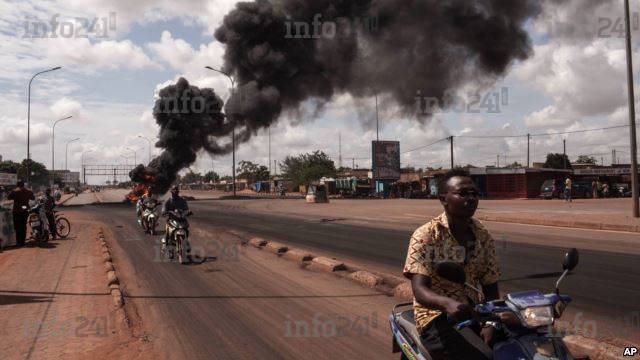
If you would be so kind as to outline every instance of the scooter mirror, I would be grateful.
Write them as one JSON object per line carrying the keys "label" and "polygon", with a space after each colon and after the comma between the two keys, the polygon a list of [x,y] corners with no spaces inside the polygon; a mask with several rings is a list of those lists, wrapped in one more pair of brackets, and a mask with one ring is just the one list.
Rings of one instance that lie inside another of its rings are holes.
{"label": "scooter mirror", "polygon": [[463,267],[457,263],[451,262],[441,262],[436,265],[436,274],[441,277],[447,280],[460,284],[464,284],[466,280],[466,275]]}
{"label": "scooter mirror", "polygon": [[567,270],[571,271],[572,270],[577,266],[579,259],[579,254],[577,248],[573,248],[565,254],[565,256],[563,264],[563,270]]}

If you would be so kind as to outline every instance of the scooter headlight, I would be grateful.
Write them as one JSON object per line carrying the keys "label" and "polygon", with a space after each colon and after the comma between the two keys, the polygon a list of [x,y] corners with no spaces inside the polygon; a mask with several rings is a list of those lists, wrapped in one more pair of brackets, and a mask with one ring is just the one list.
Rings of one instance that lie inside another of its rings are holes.
{"label": "scooter headlight", "polygon": [[536,307],[529,307],[524,309],[520,311],[520,315],[523,320],[525,326],[531,328],[535,328],[543,326],[548,326],[552,324],[554,319],[553,316],[553,311],[551,306],[540,306]]}

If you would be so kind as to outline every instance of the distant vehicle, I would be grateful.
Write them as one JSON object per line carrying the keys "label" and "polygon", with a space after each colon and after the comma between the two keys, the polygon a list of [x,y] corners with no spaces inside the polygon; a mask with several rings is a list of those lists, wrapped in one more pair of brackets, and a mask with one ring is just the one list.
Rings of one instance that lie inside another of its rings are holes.
{"label": "distant vehicle", "polygon": [[[541,187],[541,191],[539,197],[546,199],[556,198],[560,199],[564,198],[564,188],[565,190],[564,180],[558,179],[549,179],[544,181]],[[572,183],[572,198],[591,198],[592,196],[591,181],[574,180]]]}
{"label": "distant vehicle", "polygon": [[611,196],[620,197],[630,197],[632,196],[632,192],[630,188],[630,185],[626,183],[613,183],[612,186],[611,192]]}
{"label": "distant vehicle", "polygon": [[546,199],[559,198],[563,198],[564,186],[564,181],[557,179],[549,179],[544,181],[541,187],[540,197]]}

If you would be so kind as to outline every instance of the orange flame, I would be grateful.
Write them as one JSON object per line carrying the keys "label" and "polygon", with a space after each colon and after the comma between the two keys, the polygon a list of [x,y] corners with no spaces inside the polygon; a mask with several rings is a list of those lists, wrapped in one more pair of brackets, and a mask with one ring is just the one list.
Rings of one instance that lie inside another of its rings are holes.
{"label": "orange flame", "polygon": [[156,177],[152,175],[145,175],[145,182],[138,183],[126,197],[126,201],[127,200],[133,203],[137,202],[143,195],[148,193],[150,187],[153,183]]}

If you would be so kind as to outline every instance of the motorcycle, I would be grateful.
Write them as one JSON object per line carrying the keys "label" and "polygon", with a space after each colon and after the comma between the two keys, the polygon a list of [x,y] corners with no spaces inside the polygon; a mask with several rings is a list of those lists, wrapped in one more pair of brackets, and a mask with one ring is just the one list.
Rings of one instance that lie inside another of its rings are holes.
{"label": "motorcycle", "polygon": [[[168,252],[169,258],[173,260],[177,254],[178,259],[181,264],[188,262],[187,252],[190,248],[189,237],[189,224],[187,220],[188,216],[192,215],[192,211],[178,210],[173,210],[168,212],[167,228],[168,236],[163,237],[161,253],[164,255]],[[165,243],[165,238],[169,238],[169,244]]]}
{"label": "motorcycle", "polygon": [[[475,317],[454,325],[454,328],[467,338],[475,336],[469,326],[478,324],[483,326],[487,325],[495,327],[498,339],[491,348],[482,341],[475,346],[485,346],[483,352],[493,355],[492,359],[501,360],[513,359],[526,360],[553,359],[564,360],[579,359],[572,356],[563,341],[561,335],[552,332],[551,326],[556,318],[560,318],[569,302],[573,301],[570,296],[559,294],[559,285],[568,272],[574,269],[578,263],[578,251],[574,248],[565,254],[562,274],[556,283],[556,293],[544,294],[537,290],[524,291],[507,294],[506,300],[481,301],[473,306]],[[389,318],[393,339],[393,353],[402,353],[401,359],[409,359],[428,360],[432,358],[420,341],[420,336],[416,329],[413,308],[400,312],[399,308],[413,306],[412,302],[395,305]],[[483,292],[466,282],[464,269],[459,263],[443,262],[436,265],[436,274],[445,279],[467,286],[480,294],[480,299],[483,299]],[[455,324],[455,318],[448,317],[450,323]]]}
{"label": "motorcycle", "polygon": [[[28,222],[30,229],[30,235],[32,239],[36,241],[37,246],[41,246],[42,243],[46,243],[49,239],[49,225],[46,214],[44,208],[44,203],[43,199],[38,199],[32,207],[28,208]],[[22,206],[22,210],[27,210],[27,206]]]}
{"label": "motorcycle", "polygon": [[141,205],[141,209],[142,213],[139,223],[143,230],[151,235],[155,235],[157,226],[158,215],[156,209],[160,204],[160,202],[153,200],[147,200]]}

